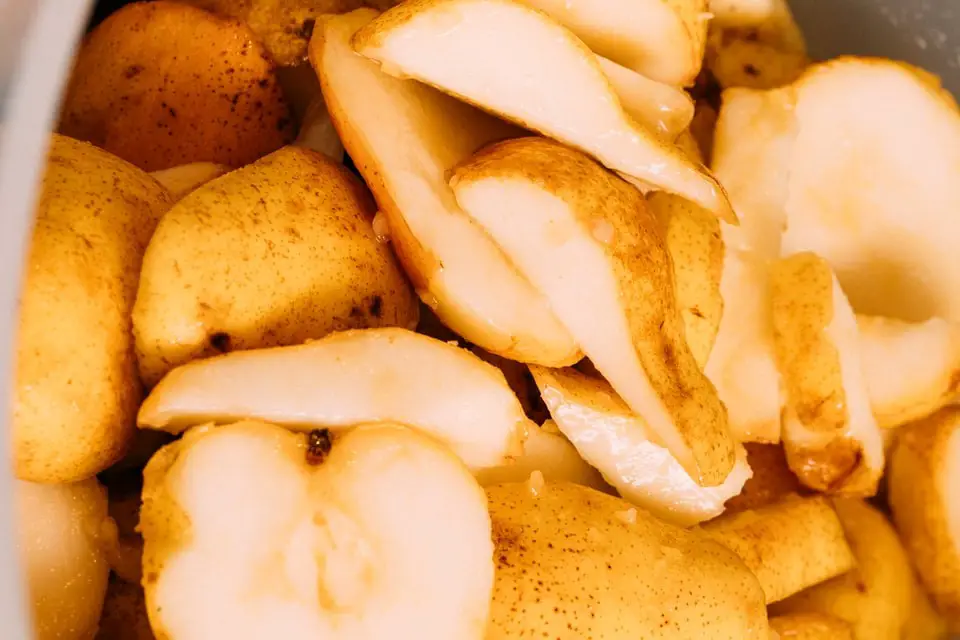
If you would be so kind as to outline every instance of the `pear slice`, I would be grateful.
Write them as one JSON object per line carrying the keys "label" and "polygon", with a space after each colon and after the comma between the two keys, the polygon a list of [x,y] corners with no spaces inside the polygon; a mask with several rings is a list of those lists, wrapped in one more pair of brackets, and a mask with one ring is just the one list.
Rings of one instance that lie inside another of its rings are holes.
{"label": "pear slice", "polygon": [[739,446],[737,462],[723,483],[714,487],[701,487],[665,448],[652,441],[649,429],[642,419],[633,413],[605,380],[586,375],[572,368],[554,369],[531,366],[531,372],[557,425],[585,459],[596,467],[624,499],[648,511],[662,520],[681,526],[689,526],[714,517],[723,512],[725,501],[737,495],[751,474],[743,449]]}
{"label": "pear slice", "polygon": [[757,577],[764,591],[768,605],[854,568],[855,559],[847,542],[839,518],[827,498],[820,496],[807,498],[790,497],[766,507],[724,515],[701,526],[704,532],[739,555]]}
{"label": "pear slice", "polygon": [[858,316],[862,365],[870,395],[872,411],[881,427],[892,428],[926,416],[960,398],[960,323],[951,323],[939,318],[934,318],[922,323],[909,323],[887,318]]}
{"label": "pear slice", "polygon": [[[729,180],[733,167],[714,165],[746,227],[784,228],[782,243],[784,252],[812,251],[824,257],[831,265],[857,313],[920,321],[935,317],[960,321],[960,262],[955,254],[960,235],[960,217],[945,212],[960,210],[960,183],[955,179],[960,162],[960,112],[930,75],[903,64],[884,60],[843,58],[811,67],[794,85],[767,93],[752,120],[741,120],[742,126],[718,127],[718,138],[734,149],[758,149],[752,160],[740,158],[737,185]],[[794,122],[776,136],[755,126],[758,121]],[[776,190],[769,209],[761,210],[740,206],[743,201],[756,200]],[[783,176],[783,190],[771,188],[757,170]],[[730,107],[729,92],[725,96],[721,123]],[[884,109],[864,109],[868,104],[884,104]]]}
{"label": "pear slice", "polygon": [[796,613],[770,617],[770,628],[779,634],[778,638],[787,638],[791,640],[855,640],[852,627],[846,621],[831,615],[815,613]]}
{"label": "pear slice", "polygon": [[884,465],[883,438],[872,414],[866,380],[862,371],[856,319],[829,265],[813,253],[801,253],[781,260],[774,266],[771,281],[771,304],[777,360],[787,388],[787,401],[782,428],[786,455],[791,468],[805,485],[816,490],[867,496],[875,494]]}
{"label": "pear slice", "polygon": [[635,412],[642,416],[658,439],[698,483],[704,486],[721,485],[734,466],[735,446],[728,430],[725,410],[710,382],[704,377],[683,337],[683,324],[675,304],[672,265],[657,223],[640,193],[581,153],[545,138],[525,138],[492,145],[455,170],[450,182],[461,208],[488,232],[515,265],[544,296],[591,361]]}
{"label": "pear slice", "polygon": [[597,56],[597,62],[620,101],[623,108],[635,121],[655,131],[665,140],[675,140],[680,133],[689,126],[694,114],[694,103],[686,92],[673,86],[655,81],[601,56]]}
{"label": "pear slice", "polygon": [[449,327],[470,341],[494,353],[517,360],[559,366],[571,364],[581,357],[574,341],[552,313],[543,297],[515,271],[494,243],[477,226],[458,213],[456,202],[445,180],[445,172],[489,142],[516,135],[515,129],[477,110],[418,82],[399,80],[382,72],[375,64],[355,54],[349,44],[352,34],[379,14],[371,9],[361,9],[342,16],[326,16],[318,22],[310,47],[310,59],[318,73],[330,113],[344,143],[375,196],[388,221],[391,242],[421,296]]}
{"label": "pear slice", "polygon": [[780,441],[782,399],[780,377],[775,358],[771,312],[769,301],[769,271],[765,261],[754,253],[738,247],[739,228],[724,227],[725,244],[723,269],[720,283],[723,311],[707,364],[704,369],[706,375],[715,386],[728,411],[730,427],[735,439],[742,442],[758,442],[775,443]]}
{"label": "pear slice", "polygon": [[197,162],[152,172],[150,175],[166,188],[176,202],[205,183],[223,175],[231,170],[229,166],[208,162]]}
{"label": "pear slice", "polygon": [[960,633],[960,501],[956,492],[960,486],[960,409],[952,406],[903,429],[892,452],[888,482],[890,507],[900,535],[923,584],[954,633]]}
{"label": "pear slice", "polygon": [[740,39],[758,42],[773,46],[782,51],[801,54],[806,54],[806,46],[802,32],[791,11],[787,0],[710,0],[710,12],[713,16],[709,30],[729,33]]}
{"label": "pear slice", "polygon": [[[855,639],[886,640],[921,640],[919,636],[903,634],[904,626],[914,609],[915,579],[907,556],[894,528],[882,513],[862,500],[848,498],[834,500],[834,506],[857,564],[849,572],[821,583],[772,606],[771,613],[775,615],[794,613],[818,613],[832,615],[851,623]],[[809,558],[815,557],[812,549],[804,553]]]}
{"label": "pear slice", "polygon": [[528,421],[500,371],[465,350],[403,329],[391,329],[337,332],[323,339],[298,346],[236,352],[182,366],[166,376],[141,406],[138,425],[178,433],[191,426],[213,421],[220,423],[250,418],[266,420],[303,432],[321,428],[337,430],[365,422],[396,421],[416,428],[447,444],[473,469],[502,465],[521,452]]}
{"label": "pear slice", "polygon": [[678,196],[660,192],[650,194],[647,200],[649,207],[660,223],[674,268],[677,303],[684,323],[686,340],[701,369],[706,365],[716,337],[724,310],[724,301],[720,291],[724,260],[724,247],[719,221],[700,207]]}
{"label": "pear slice", "polygon": [[628,68],[665,84],[676,86],[692,85],[700,69],[707,33],[707,0],[586,0],[575,2],[564,0],[521,0],[524,4],[543,11],[572,32],[594,51]]}
{"label": "pear slice", "polygon": [[577,450],[558,429],[551,419],[541,426],[533,424],[529,426],[523,454],[507,465],[485,469],[474,474],[481,486],[525,481],[530,478],[531,474],[538,473],[545,482],[569,482],[607,492],[612,491],[599,472],[582,458]]}
{"label": "pear slice", "polygon": [[680,194],[730,221],[736,221],[721,185],[701,167],[690,161],[680,150],[634,122],[622,108],[594,55],[571,33],[540,12],[508,0],[412,0],[390,10],[358,31],[352,42],[359,53],[382,64],[387,73],[414,78],[517,123],[592,154],[606,166],[648,186]]}
{"label": "pear slice", "polygon": [[358,640],[401,638],[483,640],[494,577],[490,523],[483,492],[461,463],[446,448],[413,431],[391,424],[359,426],[322,450],[313,450],[304,436],[261,422],[242,422],[225,426],[196,428],[155,456],[145,470],[141,524],[144,540],[144,584],[151,625],[158,637],[191,640],[215,638],[251,639],[274,637],[296,640],[343,637]]}

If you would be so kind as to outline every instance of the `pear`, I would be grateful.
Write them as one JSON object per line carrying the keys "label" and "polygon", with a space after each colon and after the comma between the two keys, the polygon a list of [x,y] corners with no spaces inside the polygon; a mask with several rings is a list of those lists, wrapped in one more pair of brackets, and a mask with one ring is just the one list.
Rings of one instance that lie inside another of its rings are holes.
{"label": "pear", "polygon": [[208,182],[229,172],[231,168],[225,165],[206,162],[197,162],[152,172],[150,175],[166,188],[174,200],[179,200],[199,187]]}
{"label": "pear", "polygon": [[713,387],[702,373],[683,336],[683,324],[675,302],[672,264],[658,225],[639,192],[582,153],[543,138],[522,138],[490,146],[454,171],[450,181],[460,207],[492,237],[522,274],[547,297],[554,312],[580,344],[583,351],[633,411],[642,416],[658,439],[697,483],[707,487],[721,485],[735,464],[735,447],[727,426],[726,413]]}

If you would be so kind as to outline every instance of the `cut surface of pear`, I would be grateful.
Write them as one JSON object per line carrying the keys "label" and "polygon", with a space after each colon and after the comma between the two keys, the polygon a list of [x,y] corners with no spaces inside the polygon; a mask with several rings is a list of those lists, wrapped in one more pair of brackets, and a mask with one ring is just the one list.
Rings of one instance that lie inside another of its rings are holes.
{"label": "cut surface of pear", "polygon": [[676,86],[691,85],[700,68],[707,32],[707,0],[620,0],[610,1],[590,0],[575,2],[563,0],[521,0],[526,4],[544,12],[571,31],[594,51],[628,68],[664,83]]}
{"label": "cut surface of pear", "polygon": [[493,580],[491,529],[482,490],[455,455],[431,439],[398,425],[365,425],[335,439],[320,461],[303,436],[262,422],[242,422],[220,427],[197,427],[159,453],[146,467],[140,523],[144,538],[144,584],[151,625],[158,636],[187,640],[226,637],[248,640],[277,636],[294,640],[337,637],[365,640],[404,638],[481,640],[484,636]]}
{"label": "cut surface of pear", "polygon": [[[718,128],[718,145],[733,152],[714,168],[728,190],[745,229],[775,229],[786,253],[810,250],[824,257],[831,265],[857,313],[921,321],[937,316],[952,321],[960,320],[960,261],[955,258],[960,232],[960,217],[946,213],[960,210],[960,183],[955,179],[960,162],[960,113],[941,87],[926,74],[904,64],[886,60],[843,58],[811,67],[798,81],[787,87],[756,95],[737,93],[755,105],[751,119],[735,121],[730,110],[743,112],[727,92]],[[782,177],[775,185],[756,173],[759,169]],[[780,242],[766,235],[771,250],[779,251]],[[770,207],[748,207],[745,203],[765,200]],[[784,123],[779,132],[759,123]],[[884,104],[884,109],[864,109],[868,104]],[[743,156],[752,149],[753,161]]]}
{"label": "cut surface of pear", "polygon": [[675,140],[680,133],[689,126],[694,114],[694,103],[686,92],[673,86],[656,81],[620,65],[602,56],[597,56],[597,62],[620,101],[622,107],[635,121],[655,131],[665,140]]}
{"label": "cut surface of pear", "polygon": [[724,515],[703,525],[703,531],[738,554],[757,577],[764,591],[768,605],[850,570],[856,563],[837,515],[827,497],[817,496],[808,498],[790,497],[765,507]]}
{"label": "cut surface of pear", "polygon": [[827,262],[812,253],[800,253],[780,260],[773,267],[771,279],[771,300],[775,350],[787,392],[787,402],[782,425],[785,450],[791,468],[805,485],[816,490],[864,496],[874,495],[884,468],[883,437],[872,413],[867,383],[862,368],[856,318]]}
{"label": "cut surface of pear", "polygon": [[861,364],[869,390],[872,411],[881,427],[892,428],[926,416],[947,405],[960,399],[960,323],[935,318],[919,323],[911,323],[882,317],[858,316],[857,321],[860,337]]}
{"label": "cut surface of pear", "polygon": [[726,413],[715,391],[701,371],[683,337],[683,325],[674,300],[672,265],[658,226],[640,193],[580,152],[543,138],[522,138],[491,146],[455,170],[450,182],[461,208],[485,229],[523,275],[549,300],[552,308],[593,363],[633,410],[642,416],[658,439],[701,486],[721,485],[735,464],[735,444],[728,431]]}
{"label": "cut surface of pear", "polygon": [[392,421],[411,426],[449,445],[473,470],[503,464],[521,452],[528,420],[500,371],[463,349],[402,329],[341,332],[300,346],[237,352],[185,365],[169,373],[144,401],[138,416],[138,425],[178,433],[191,426],[211,422],[221,423],[250,418],[261,419],[302,431],[326,428],[335,430],[366,422]]}
{"label": "cut surface of pear", "polygon": [[197,162],[152,172],[151,176],[164,186],[174,199],[178,200],[193,191],[200,186],[230,171],[231,168],[225,165],[208,162]]}
{"label": "cut surface of pear", "polygon": [[649,638],[737,640],[767,640],[768,632],[762,592],[756,579],[733,553],[698,532],[669,525],[619,499],[570,483],[546,484],[541,481],[498,485],[487,488],[497,567],[487,640],[545,637],[572,640],[587,638]]}
{"label": "cut surface of pear", "polygon": [[713,518],[724,511],[724,502],[738,494],[751,474],[743,449],[738,447],[737,460],[733,469],[722,484],[714,487],[702,487],[685,471],[668,450],[652,441],[649,429],[643,420],[633,412],[606,381],[600,378],[588,376],[572,368],[558,369],[531,366],[531,370],[546,404],[558,427],[586,460],[595,466],[624,499],[663,520],[679,526],[688,526]]}
{"label": "cut surface of pear", "polygon": [[589,487],[606,492],[611,492],[610,487],[603,479],[599,471],[586,462],[574,446],[557,428],[549,419],[544,425],[529,424],[523,454],[505,465],[486,469],[474,473],[481,486],[488,486],[505,483],[526,481],[533,473],[538,472],[546,482],[569,482]]}
{"label": "cut surface of pear", "polygon": [[923,585],[932,598],[936,607],[954,633],[960,633],[960,497],[960,408],[949,407],[903,429],[892,452],[888,480],[889,500],[894,522]]}
{"label": "cut surface of pear", "polygon": [[594,55],[574,35],[542,13],[509,0],[413,0],[393,8],[358,31],[352,42],[359,53],[380,63],[388,73],[415,78],[512,121],[590,153],[608,167],[646,185],[682,195],[724,218],[734,222],[735,218],[720,184],[674,145],[662,142],[653,132],[635,124],[621,106]]}
{"label": "cut surface of pear", "polygon": [[320,78],[331,117],[345,145],[371,189],[388,221],[391,242],[422,299],[458,334],[492,352],[514,359],[554,366],[573,364],[580,356],[576,344],[554,316],[544,298],[510,265],[503,254],[480,228],[460,213],[444,173],[486,144],[518,134],[515,128],[417,81],[396,79],[354,52],[349,42],[355,32],[379,15],[374,9],[361,9],[345,15],[325,17],[318,21],[309,56]]}

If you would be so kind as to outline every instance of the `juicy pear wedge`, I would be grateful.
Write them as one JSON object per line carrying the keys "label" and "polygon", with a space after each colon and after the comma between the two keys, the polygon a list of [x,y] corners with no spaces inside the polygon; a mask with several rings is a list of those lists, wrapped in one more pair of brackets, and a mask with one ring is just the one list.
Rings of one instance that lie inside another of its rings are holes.
{"label": "juicy pear wedge", "polygon": [[813,253],[801,253],[781,260],[774,266],[771,281],[771,304],[777,360],[787,389],[787,399],[782,428],[786,455],[791,468],[805,485],[813,489],[851,495],[869,496],[875,494],[884,466],[883,436],[871,411],[869,392],[862,369],[856,319],[829,265]]}
{"label": "juicy pear wedge", "polygon": [[197,162],[152,172],[150,175],[166,188],[175,201],[180,199],[204,184],[231,171],[231,167],[225,165],[208,162]]}
{"label": "juicy pear wedge", "polygon": [[310,60],[318,73],[331,117],[347,149],[387,217],[391,242],[420,295],[448,326],[468,340],[492,352],[516,360],[554,366],[570,365],[581,357],[576,344],[550,310],[545,300],[508,262],[503,254],[481,229],[459,213],[455,199],[445,179],[445,173],[486,144],[518,134],[515,128],[418,82],[393,78],[354,52],[349,43],[355,32],[379,15],[374,9],[361,9],[345,15],[324,17],[318,23],[310,47]]}
{"label": "juicy pear wedge", "polygon": [[623,108],[636,122],[654,130],[665,140],[675,140],[680,133],[688,127],[693,118],[695,109],[693,101],[686,92],[673,86],[661,83],[644,76],[601,56],[597,56],[597,62],[620,101]]}
{"label": "juicy pear wedge", "polygon": [[[773,329],[769,299],[769,272],[766,262],[754,252],[745,250],[737,242],[739,228],[723,227],[725,244],[720,289],[723,305],[722,314],[704,371],[717,390],[728,411],[730,428],[736,441],[774,443],[780,442],[782,400],[773,339]],[[695,346],[696,341],[691,339],[688,331],[688,342]]]}
{"label": "juicy pear wedge", "polygon": [[861,364],[869,391],[872,411],[881,428],[893,428],[929,415],[960,398],[960,323],[934,318],[922,323],[909,323],[887,318],[858,316],[857,320],[860,337]]}
{"label": "juicy pear wedge", "polygon": [[735,464],[735,445],[728,431],[726,413],[715,391],[701,371],[683,337],[683,324],[675,302],[672,263],[657,223],[640,192],[577,151],[545,138],[523,138],[490,146],[454,171],[450,182],[461,208],[489,234],[514,264],[544,296],[585,353],[632,410],[642,416],[658,439],[699,484],[710,487],[722,484]]}
{"label": "juicy pear wedge", "polygon": [[754,576],[733,553],[698,532],[669,525],[619,499],[573,484],[546,484],[532,477],[529,482],[498,485],[487,489],[497,565],[487,640],[510,640],[535,637],[577,639],[668,638],[678,640],[769,640],[763,594]]}
{"label": "juicy pear wedge", "polygon": [[[783,252],[814,251],[832,265],[854,309],[859,313],[919,321],[934,317],[960,321],[960,262],[955,254],[960,235],[960,217],[948,213],[960,209],[960,183],[955,179],[960,165],[960,112],[933,78],[905,64],[882,60],[843,58],[812,67],[793,85],[769,92],[725,94],[717,145],[735,152],[714,167],[728,190],[745,229],[767,228],[782,233]],[[731,98],[735,94],[756,105],[751,118],[730,118],[729,110],[743,112],[743,100]],[[757,172],[781,176],[782,181],[774,186]],[[766,200],[770,207],[743,207],[744,202]],[[774,122],[786,124],[778,132],[760,124]],[[882,109],[863,108],[872,104],[884,104]]]}
{"label": "juicy pear wedge", "polygon": [[600,378],[588,376],[574,369],[553,369],[531,366],[531,370],[545,402],[558,427],[586,460],[597,468],[625,500],[644,509],[664,521],[680,526],[688,526],[713,518],[724,511],[724,502],[738,494],[751,474],[743,449],[739,447],[737,462],[723,483],[714,487],[701,487],[665,448],[653,441],[649,429],[643,420],[633,412],[606,381]]}
{"label": "juicy pear wedge", "polygon": [[168,374],[141,405],[138,426],[178,433],[191,426],[211,422],[222,423],[245,419],[262,419],[300,431],[319,429],[341,430],[360,423],[387,421],[409,425],[450,446],[474,470],[504,464],[521,453],[528,421],[500,371],[465,350],[403,329],[343,331],[304,345],[237,352],[184,365]]}
{"label": "juicy pear wedge", "polygon": [[539,473],[545,482],[570,482],[606,492],[611,492],[610,486],[604,481],[600,473],[583,459],[575,447],[558,429],[554,422],[549,420],[540,426],[533,424],[529,426],[523,454],[508,464],[483,470],[474,475],[482,486],[525,481],[534,473]]}
{"label": "juicy pear wedge", "polygon": [[380,63],[387,73],[414,78],[512,121],[591,154],[608,167],[644,185],[680,194],[733,223],[736,218],[719,183],[675,146],[662,141],[652,132],[636,124],[624,111],[594,55],[574,35],[542,13],[509,0],[411,0],[391,9],[358,31],[352,42],[359,53]]}
{"label": "juicy pear wedge", "polygon": [[848,571],[854,567],[855,559],[847,542],[839,519],[828,499],[822,496],[808,498],[790,497],[768,506],[722,516],[702,526],[702,530],[712,538],[737,553],[755,574],[763,588],[768,605]]}
{"label": "juicy pear wedge", "polygon": [[960,504],[957,493],[960,486],[960,408],[950,407],[905,428],[898,438],[892,454],[888,479],[889,501],[894,521],[921,581],[953,632],[960,633]]}
{"label": "juicy pear wedge", "polygon": [[145,469],[141,523],[144,540],[144,584],[151,625],[158,637],[183,639],[280,637],[292,640],[339,637],[360,640],[403,638],[481,640],[484,636],[494,576],[490,522],[482,490],[457,458],[434,440],[397,425],[365,425],[334,439],[331,447],[315,450],[303,435],[261,422],[243,422],[221,427],[198,427],[157,454]]}
{"label": "juicy pear wedge", "polygon": [[665,84],[677,86],[692,85],[700,69],[707,33],[707,0],[589,0],[574,2],[563,0],[522,0],[523,3],[544,12],[571,31],[594,51],[628,68]]}
{"label": "juicy pear wedge", "polygon": [[[834,500],[834,506],[856,562],[849,572],[821,583],[773,606],[770,614],[813,613],[828,614],[847,621],[853,627],[855,639],[886,640],[922,640],[916,636],[903,634],[903,629],[914,608],[915,579],[909,561],[893,527],[884,515],[864,501],[848,498]],[[802,552],[805,558],[814,558],[815,550],[806,549]]]}
{"label": "juicy pear wedge", "polygon": [[650,209],[660,222],[674,268],[677,301],[684,324],[686,341],[701,369],[705,367],[719,328],[724,310],[724,301],[720,291],[724,262],[724,246],[719,223],[715,217],[693,203],[677,196],[660,192],[651,194],[647,200]]}

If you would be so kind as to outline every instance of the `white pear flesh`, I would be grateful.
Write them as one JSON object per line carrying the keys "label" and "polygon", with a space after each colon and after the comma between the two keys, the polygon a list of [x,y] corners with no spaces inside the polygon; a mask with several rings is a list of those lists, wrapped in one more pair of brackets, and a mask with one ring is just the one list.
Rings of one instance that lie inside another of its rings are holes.
{"label": "white pear flesh", "polygon": [[873,413],[882,428],[893,428],[926,416],[960,399],[960,323],[934,318],[917,324],[881,317],[858,316],[857,320],[860,337],[861,355],[861,366],[866,378]]}
{"label": "white pear flesh", "polygon": [[960,496],[960,409],[952,406],[905,428],[899,436],[891,457],[888,485],[890,507],[901,538],[925,588],[953,632],[960,633]]}
{"label": "white pear flesh", "polygon": [[658,439],[701,486],[721,485],[734,466],[735,448],[727,427],[726,413],[711,384],[702,373],[683,337],[683,326],[674,298],[672,265],[657,222],[638,191],[579,152],[544,138],[525,138],[492,145],[456,169],[450,181],[462,209],[487,231],[516,266],[542,293],[591,361],[632,409],[642,416]]}
{"label": "white pear flesh", "polygon": [[346,147],[372,191],[388,221],[390,240],[421,298],[458,334],[491,352],[520,361],[560,366],[574,363],[581,356],[576,344],[552,313],[544,298],[510,265],[502,253],[483,231],[460,214],[444,174],[487,143],[516,135],[518,131],[503,122],[416,81],[396,79],[380,70],[379,66],[355,54],[349,42],[355,32],[380,14],[372,9],[360,9],[342,16],[325,16],[318,21],[310,47],[310,58],[319,76],[331,116]]}
{"label": "white pear flesh", "polygon": [[554,484],[531,482],[497,485],[487,489],[497,567],[487,640],[510,640],[528,638],[619,640],[627,638],[668,638],[672,640],[769,640],[763,594],[754,576],[734,554],[695,530],[686,530],[663,522],[620,499],[569,483]]}
{"label": "white pear flesh", "polygon": [[229,166],[208,162],[197,162],[152,172],[150,175],[169,191],[174,200],[179,200],[202,185],[230,171]]}
{"label": "white pear flesh", "polygon": [[665,522],[686,527],[715,517],[724,511],[724,503],[738,494],[751,474],[743,447],[737,447],[737,460],[733,469],[722,484],[714,487],[701,487],[665,448],[652,441],[648,427],[640,417],[634,414],[606,381],[586,375],[574,369],[550,369],[532,366],[531,370],[546,404],[558,427],[586,460],[596,467],[625,500],[644,509]]}
{"label": "white pear flesh", "polygon": [[168,374],[146,399],[137,418],[139,426],[179,433],[191,426],[212,422],[221,423],[244,419],[261,419],[303,432],[321,428],[344,429],[360,423],[386,421],[409,425],[449,445],[473,470],[502,465],[523,452],[522,444],[528,423],[521,406],[500,371],[464,349],[402,329],[344,331],[304,345],[237,352],[184,365]]}
{"label": "white pear flesh", "polygon": [[664,139],[673,141],[689,126],[695,111],[694,102],[686,92],[673,86],[655,81],[618,64],[602,56],[597,56],[597,62],[620,101],[623,108],[634,120],[658,133]]}
{"label": "white pear flesh", "polygon": [[[775,443],[780,441],[782,406],[781,377],[776,364],[769,293],[769,271],[765,261],[754,253],[738,247],[736,242],[728,241],[724,249],[724,259],[720,285],[720,294],[723,301],[723,311],[704,371],[727,408],[731,432],[737,441]],[[728,240],[735,234],[731,227],[724,227],[724,239]]]}
{"label": "white pear flesh", "polygon": [[771,280],[771,297],[775,351],[787,392],[787,400],[783,418],[782,433],[787,458],[791,468],[805,485],[813,489],[857,496],[873,496],[884,468],[883,438],[872,412],[867,383],[862,367],[856,318],[833,272],[823,259],[811,253],[800,253],[780,260],[774,265]]}
{"label": "white pear flesh", "polygon": [[[960,111],[930,75],[902,63],[872,59],[842,58],[811,67],[796,83],[749,99],[761,103],[751,119],[736,124],[724,114],[732,105],[726,94],[717,135],[726,147],[758,150],[751,164],[738,162],[741,179],[736,185],[727,179],[733,171],[730,164],[714,167],[730,194],[745,229],[774,229],[786,253],[813,251],[829,261],[856,312],[921,322],[935,316],[954,321],[960,320],[960,260],[955,259],[960,233],[960,217],[947,213],[960,209],[960,183],[955,179],[960,165]],[[785,178],[776,190],[757,174],[758,170]],[[759,200],[764,193],[771,197],[767,208],[740,206],[746,201]],[[758,123],[785,122],[779,133],[760,127]],[[864,109],[867,104],[883,104],[883,109]],[[773,238],[771,249],[781,245]]]}
{"label": "white pear flesh", "polygon": [[306,437],[262,422],[242,422],[220,427],[198,427],[159,452],[145,469],[141,526],[144,538],[144,582],[149,619],[157,636],[188,640],[224,637],[239,640],[341,638],[379,640],[390,637],[432,640],[483,639],[494,576],[490,522],[482,489],[452,452],[427,437],[397,425],[368,425],[334,438],[331,449],[320,462],[309,456]]}
{"label": "white pear flesh", "polygon": [[26,581],[26,597],[32,612],[35,640],[90,640],[96,633],[106,592],[110,570],[109,559],[111,545],[116,539],[116,525],[108,515],[106,490],[95,479],[91,479],[71,484],[39,484],[22,481],[15,482],[15,499],[17,518],[17,548]]}
{"label": "white pear flesh", "polygon": [[563,0],[521,0],[525,4],[544,12],[571,31],[595,52],[639,73],[669,85],[683,86],[692,84],[700,68],[706,37],[708,14],[706,0],[581,0],[574,2]]}
{"label": "white pear flesh", "polygon": [[591,154],[608,167],[648,186],[682,195],[729,221],[736,221],[721,185],[673,144],[664,143],[652,132],[635,124],[622,107],[594,55],[574,35],[542,13],[509,0],[413,0],[394,7],[356,33],[353,43],[359,53],[380,63],[387,73],[414,78],[512,121]]}
{"label": "white pear flesh", "polygon": [[529,426],[523,454],[507,465],[485,469],[474,474],[481,486],[527,481],[533,473],[539,473],[545,482],[570,482],[609,493],[610,488],[598,470],[586,462],[571,442],[559,431],[554,423],[548,420],[543,426],[533,424]]}

